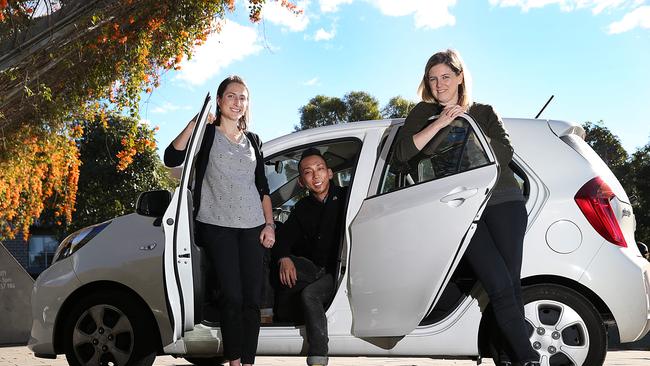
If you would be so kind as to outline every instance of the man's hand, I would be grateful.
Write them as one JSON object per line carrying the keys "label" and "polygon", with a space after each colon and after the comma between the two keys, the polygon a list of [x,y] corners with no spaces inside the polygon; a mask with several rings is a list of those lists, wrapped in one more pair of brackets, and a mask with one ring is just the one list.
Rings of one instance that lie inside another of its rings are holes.
{"label": "man's hand", "polygon": [[297,279],[297,275],[295,266],[292,260],[288,257],[280,258],[280,267],[279,271],[280,281],[282,284],[291,288],[296,284]]}

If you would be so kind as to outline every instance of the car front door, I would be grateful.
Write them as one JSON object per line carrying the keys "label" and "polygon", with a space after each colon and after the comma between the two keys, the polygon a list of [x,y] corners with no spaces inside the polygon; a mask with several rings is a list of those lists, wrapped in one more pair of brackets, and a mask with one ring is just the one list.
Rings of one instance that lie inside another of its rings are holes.
{"label": "car front door", "polygon": [[378,160],[368,198],[364,201],[350,228],[351,236],[349,295],[353,316],[352,334],[359,337],[396,336],[406,335],[416,328],[437,301],[466,248],[498,176],[498,166],[487,141],[469,115],[462,115],[446,129],[441,131],[421,152],[407,163],[401,163],[394,158],[396,125],[389,137]]}
{"label": "car front door", "polygon": [[[192,273],[192,264],[191,251],[193,236],[192,230],[193,210],[192,200],[193,170],[194,163],[199,150],[208,115],[211,107],[211,99],[209,93],[205,99],[202,109],[198,116],[198,121],[188,143],[179,186],[175,190],[172,200],[163,218],[165,237],[164,262],[164,275],[168,305],[173,331],[173,338],[162,344],[173,344],[183,336],[184,332],[194,328],[194,281]],[[169,353],[183,353],[185,350],[172,347],[164,349]]]}

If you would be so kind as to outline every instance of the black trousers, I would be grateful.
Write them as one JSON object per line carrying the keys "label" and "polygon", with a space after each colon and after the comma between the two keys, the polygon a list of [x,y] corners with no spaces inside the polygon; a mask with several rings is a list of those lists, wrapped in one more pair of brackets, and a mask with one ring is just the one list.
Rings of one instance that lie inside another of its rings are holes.
{"label": "black trousers", "polygon": [[307,365],[328,365],[328,336],[326,312],[325,306],[333,296],[335,288],[333,275],[326,272],[324,268],[319,267],[307,258],[290,256],[296,268],[297,276],[296,284],[290,288],[280,283],[278,274],[280,269],[276,263],[273,267],[272,273],[273,279],[272,283],[275,289],[274,321],[283,322],[300,322],[304,320],[308,345],[307,360]]}
{"label": "black trousers", "polygon": [[486,207],[467,250],[465,256],[488,295],[492,312],[486,312],[483,316],[493,316],[497,327],[496,333],[492,338],[495,346],[513,361],[522,362],[538,360],[539,356],[532,347],[526,330],[520,280],[524,236],[527,224],[527,214],[524,203],[520,201],[512,201]]}
{"label": "black trousers", "polygon": [[245,229],[224,227],[197,222],[197,230],[200,241],[208,258],[212,264],[220,291],[219,303],[220,313],[220,325],[223,339],[224,351],[224,357],[229,360],[241,359],[242,364],[254,364],[257,347],[260,325],[260,308],[263,280],[263,260],[265,249],[260,243],[259,236],[263,226]]}

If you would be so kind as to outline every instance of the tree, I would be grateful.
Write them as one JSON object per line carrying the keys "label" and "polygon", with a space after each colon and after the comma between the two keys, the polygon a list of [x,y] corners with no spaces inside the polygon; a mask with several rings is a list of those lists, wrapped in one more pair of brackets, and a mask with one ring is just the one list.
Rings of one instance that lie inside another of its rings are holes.
{"label": "tree", "polygon": [[[80,123],[86,130],[84,136],[77,141],[82,163],[79,174],[79,188],[77,193],[76,206],[72,222],[65,230],[68,232],[118,216],[133,212],[138,195],[142,192],[157,189],[173,189],[176,183],[169,175],[159,158],[154,145],[149,142],[153,140],[156,129],[140,123],[136,119],[117,115],[109,115],[107,128],[91,121],[84,121]],[[142,152],[134,155],[132,162],[123,170],[116,169],[120,162],[115,154],[122,149],[122,140],[133,133],[138,137],[138,143],[145,144]]]}
{"label": "tree", "polygon": [[300,118],[300,125],[294,126],[294,130],[298,131],[323,126],[355,121],[380,119],[379,104],[377,100],[366,92],[350,92],[341,99],[337,97],[330,97],[319,95],[313,98],[305,105],[299,108]]}
{"label": "tree", "polygon": [[405,118],[411,110],[417,104],[414,102],[406,99],[400,96],[397,96],[390,99],[386,106],[382,109],[381,113],[383,118],[389,119],[400,118]]}
{"label": "tree", "polygon": [[367,93],[362,91],[352,91],[344,96],[343,101],[346,106],[346,120],[349,122],[372,120],[381,119],[381,115],[379,111],[379,102],[374,97]]}
{"label": "tree", "polygon": [[621,181],[626,189],[628,185],[626,181],[629,169],[627,163],[628,155],[621,143],[619,138],[615,135],[604,125],[603,121],[599,121],[595,123],[587,122],[583,124],[586,134],[585,140],[601,158],[612,171]]}
{"label": "tree", "polygon": [[313,98],[304,106],[299,109],[300,115],[300,125],[294,126],[295,131],[324,126],[337,124],[346,122],[346,114],[347,112],[345,103],[340,98],[334,97],[329,97],[321,95],[318,95]]}
{"label": "tree", "polygon": [[[0,0],[0,166],[0,239],[14,236],[19,230],[28,237],[29,227],[50,206],[59,215],[56,223],[70,222],[75,202],[79,164],[77,146],[70,141],[80,137],[84,129],[73,121],[93,121],[106,127],[109,112],[127,112],[137,118],[141,92],[150,92],[159,85],[161,75],[172,69],[179,69],[184,56],[191,57],[195,46],[202,44],[211,32],[218,32],[227,14],[234,10],[235,0],[104,0],[100,1],[78,0]],[[142,147],[135,129],[121,141],[122,148],[115,151],[119,169],[125,169]],[[267,0],[249,0],[249,17],[252,22],[260,21],[262,8]],[[268,0],[279,2],[292,13],[301,13],[289,0]]]}
{"label": "tree", "polygon": [[632,197],[632,202],[637,225],[635,236],[637,240],[650,245],[650,142],[647,145],[633,153],[630,159],[629,164],[630,178],[627,180],[631,183],[632,191],[627,193]]}

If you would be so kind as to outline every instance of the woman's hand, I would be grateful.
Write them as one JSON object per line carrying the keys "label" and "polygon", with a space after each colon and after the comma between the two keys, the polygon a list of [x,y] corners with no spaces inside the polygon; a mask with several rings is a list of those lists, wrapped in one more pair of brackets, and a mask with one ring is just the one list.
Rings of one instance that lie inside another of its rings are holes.
{"label": "woman's hand", "polygon": [[216,118],[216,116],[211,112],[209,112],[207,118],[207,123],[209,124],[213,124],[215,122]]}
{"label": "woman's hand", "polygon": [[438,119],[434,123],[438,124],[439,130],[447,126],[465,111],[463,109],[460,105],[449,105],[444,108],[440,114]]}
{"label": "woman's hand", "polygon": [[266,248],[272,248],[275,242],[275,232],[272,226],[270,225],[265,225],[261,232],[260,237],[260,241],[262,245]]}

